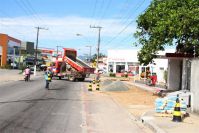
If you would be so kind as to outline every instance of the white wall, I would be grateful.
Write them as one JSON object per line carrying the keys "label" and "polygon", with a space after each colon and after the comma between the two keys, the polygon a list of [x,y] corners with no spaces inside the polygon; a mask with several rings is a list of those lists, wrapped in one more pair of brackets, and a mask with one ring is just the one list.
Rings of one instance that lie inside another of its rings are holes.
{"label": "white wall", "polygon": [[192,59],[191,69],[192,67],[191,72],[191,95],[192,93],[191,100],[191,107],[193,112],[199,113],[199,69],[198,64],[199,66],[199,61],[198,59],[194,59],[193,61]]}
{"label": "white wall", "polygon": [[157,76],[158,83],[159,82],[165,82],[164,77],[164,71],[168,69],[168,59],[154,59],[154,61],[156,65],[153,66],[154,68],[153,72],[156,72]]}
{"label": "white wall", "polygon": [[125,65],[125,70],[129,69],[128,68],[128,64],[127,64],[128,62],[135,63],[135,64],[139,62],[138,61],[137,54],[138,50],[108,50],[107,63],[107,71],[110,69],[108,68],[110,63],[113,63],[113,72],[116,73],[116,65],[119,64]]}
{"label": "white wall", "polygon": [[108,50],[108,62],[138,62],[137,54],[138,50]]}

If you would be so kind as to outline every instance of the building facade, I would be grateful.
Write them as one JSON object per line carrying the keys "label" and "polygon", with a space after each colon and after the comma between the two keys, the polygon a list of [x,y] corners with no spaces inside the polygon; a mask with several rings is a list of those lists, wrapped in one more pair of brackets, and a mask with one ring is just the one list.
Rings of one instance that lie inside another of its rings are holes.
{"label": "building facade", "polygon": [[120,73],[124,71],[132,71],[137,67],[135,66],[139,66],[139,63],[137,57],[137,50],[108,50],[107,63],[107,72]]}
{"label": "building facade", "polygon": [[34,42],[22,42],[21,45],[21,55],[34,55],[35,52],[34,47]]}
{"label": "building facade", "polygon": [[7,64],[10,64],[18,60],[20,60],[20,51],[21,41],[15,38],[9,36],[5,34],[0,34],[0,66],[3,66]]}
{"label": "building facade", "polygon": [[[138,60],[137,54],[139,50],[108,50],[107,65],[107,72],[120,73],[124,71],[126,71],[133,74],[138,76],[138,74],[140,78],[146,79],[147,77],[147,72],[154,74],[154,72],[157,76],[157,82],[160,83],[165,83],[165,75],[164,75],[168,70],[168,59],[164,58],[159,58],[153,59],[153,63],[151,63],[147,65],[140,65],[139,61]],[[164,51],[159,51],[157,55],[159,56],[163,56],[168,52],[173,52],[176,50],[174,49],[167,49]]]}

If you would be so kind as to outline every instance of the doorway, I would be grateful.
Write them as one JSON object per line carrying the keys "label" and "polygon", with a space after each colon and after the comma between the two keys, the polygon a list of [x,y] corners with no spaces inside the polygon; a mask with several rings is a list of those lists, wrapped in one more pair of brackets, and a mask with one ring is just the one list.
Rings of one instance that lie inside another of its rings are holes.
{"label": "doorway", "polygon": [[116,73],[120,73],[124,71],[125,69],[125,65],[116,65]]}

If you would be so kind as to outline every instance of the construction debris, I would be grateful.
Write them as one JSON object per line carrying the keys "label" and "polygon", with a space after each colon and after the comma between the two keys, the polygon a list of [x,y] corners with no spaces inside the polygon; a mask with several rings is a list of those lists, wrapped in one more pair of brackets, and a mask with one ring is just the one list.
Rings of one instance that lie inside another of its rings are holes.
{"label": "construction debris", "polygon": [[[155,107],[156,109],[155,108],[156,113],[165,113],[169,114],[173,113],[176,102],[177,96],[168,96],[170,97],[161,98],[157,98],[155,101]],[[180,99],[180,106],[181,112],[182,114],[186,114],[187,106],[184,100],[183,102],[183,99]]]}

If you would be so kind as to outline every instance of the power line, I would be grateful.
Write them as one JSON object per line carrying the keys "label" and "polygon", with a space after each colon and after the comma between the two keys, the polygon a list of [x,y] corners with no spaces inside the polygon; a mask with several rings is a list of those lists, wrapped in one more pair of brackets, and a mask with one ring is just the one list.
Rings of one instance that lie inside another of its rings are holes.
{"label": "power line", "polygon": [[[131,12],[130,8],[131,10],[130,6],[129,9],[127,12],[126,16],[122,17],[125,18],[123,22],[120,23],[122,24],[126,24],[131,17],[133,17],[133,16],[137,9],[139,9],[139,7],[146,1],[144,0],[139,3],[138,2],[136,7],[135,8],[134,13],[133,10]],[[133,13],[132,14],[132,12],[133,12]],[[122,20],[122,19],[121,18],[121,20]]]}
{"label": "power line", "polygon": [[[92,14],[91,18],[94,18],[96,13],[97,3],[98,5],[98,0],[95,0],[93,13]],[[92,25],[92,22],[91,23]]]}
{"label": "power line", "polygon": [[111,4],[112,0],[109,0],[106,7],[105,8],[105,9],[101,17],[100,18],[98,25],[100,25],[102,20],[105,16],[105,15],[107,12],[107,11],[109,8]]}
{"label": "power line", "polygon": [[96,20],[96,24],[95,22],[94,25],[97,24],[97,21],[101,20],[100,19],[100,14],[104,7],[104,0],[102,0],[101,5],[99,7],[98,14]]}
{"label": "power line", "polygon": [[[125,10],[123,10],[127,8],[128,9],[127,12],[128,12],[130,8],[126,7],[127,4],[129,7],[130,3],[129,5],[129,0],[126,0],[123,4],[123,5],[119,11],[118,13],[120,16],[116,19],[121,20],[126,17],[122,17],[121,14],[124,14]],[[108,27],[109,27],[117,23],[115,22],[117,21],[114,21],[107,26]],[[118,22],[120,23],[123,21]]]}
{"label": "power line", "polygon": [[[130,21],[121,31],[116,34],[116,36],[115,36],[105,44],[108,45],[109,44],[114,40],[122,33],[134,22],[136,22],[134,19]],[[141,4],[138,6],[137,7],[135,10],[136,11],[137,10],[144,4],[145,0],[143,0]],[[134,11],[134,13],[135,13],[135,12]]]}
{"label": "power line", "polygon": [[[37,22],[38,20],[40,24],[43,23],[43,19],[39,16],[37,12],[33,7],[30,1],[28,0],[23,0],[25,1],[27,6],[26,7],[31,9],[30,13],[31,11],[32,13],[37,20]],[[50,29],[49,31],[52,36],[56,36],[55,32],[54,34]],[[48,27],[50,27],[44,24],[43,25],[43,26]],[[23,1],[23,3],[24,3],[24,2]]]}
{"label": "power line", "polygon": [[[15,0],[15,3],[23,10],[26,15],[31,17],[30,13],[27,12],[29,12],[27,8],[26,10],[26,6],[25,8],[23,4],[25,3],[21,3],[17,0]],[[39,25],[35,20],[32,16],[32,18],[33,22],[37,25]]]}
{"label": "power line", "polygon": [[22,3],[29,13],[32,14],[33,18],[40,24],[41,24],[41,20],[34,9],[33,8],[31,4],[28,0],[21,0]]}

